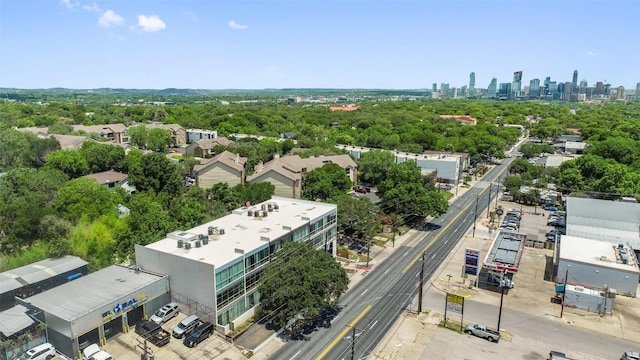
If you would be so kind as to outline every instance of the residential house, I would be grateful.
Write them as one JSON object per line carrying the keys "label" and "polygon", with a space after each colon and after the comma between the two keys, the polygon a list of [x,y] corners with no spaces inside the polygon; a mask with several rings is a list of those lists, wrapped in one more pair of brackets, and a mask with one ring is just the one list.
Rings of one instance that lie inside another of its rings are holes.
{"label": "residential house", "polygon": [[349,155],[344,155],[324,156],[308,158],[301,158],[297,155],[280,157],[276,155],[273,160],[265,164],[259,163],[255,168],[255,172],[251,175],[247,177],[247,183],[254,183],[266,181],[272,183],[275,187],[274,195],[296,198],[300,198],[302,190],[302,178],[304,173],[321,167],[328,163],[333,163],[337,164],[345,170],[351,181],[355,183],[357,180],[357,165]]}
{"label": "residential house", "polygon": [[225,182],[231,187],[240,184],[244,184],[246,172],[245,167],[247,159],[228,151],[224,151],[212,158],[206,160],[199,165],[194,166],[194,172],[196,180],[196,186],[207,189],[218,183]]}
{"label": "residential house", "polygon": [[153,123],[145,124],[145,129],[150,130],[156,128],[161,128],[170,131],[172,136],[172,141],[171,146],[174,147],[182,146],[187,144],[187,135],[186,131],[183,127],[178,124],[169,124]]}
{"label": "residential house", "polygon": [[[53,137],[60,143],[61,149],[72,150],[77,150],[81,148],[83,143],[87,141],[91,141],[95,142],[95,140],[87,136],[68,135],[52,134],[48,137]],[[45,136],[39,136],[44,138]]]}
{"label": "residential house", "polygon": [[111,142],[119,144],[125,144],[129,142],[129,139],[127,133],[127,127],[123,124],[117,123],[112,124],[96,125],[72,125],[73,130],[77,132],[83,132],[88,134],[95,133]]}
{"label": "residential house", "polygon": [[135,187],[128,184],[128,175],[124,173],[109,170],[104,172],[89,174],[84,177],[93,179],[97,181],[100,185],[103,185],[112,190],[118,187],[121,187],[130,192],[135,192]]}
{"label": "residential house", "polygon": [[214,148],[216,146],[222,146],[226,147],[235,143],[231,140],[230,140],[225,137],[215,137],[217,138],[205,139],[199,140],[188,145],[185,150],[186,155],[188,155],[205,158],[212,155],[215,153]]}
{"label": "residential house", "polygon": [[46,127],[25,127],[21,128],[15,127],[13,129],[23,132],[29,132],[39,137],[46,137],[47,134],[48,136],[48,128]]}
{"label": "residential house", "polygon": [[186,130],[187,138],[187,143],[190,144],[199,140],[208,139],[213,139],[218,137],[217,131],[213,130],[193,129],[188,129]]}

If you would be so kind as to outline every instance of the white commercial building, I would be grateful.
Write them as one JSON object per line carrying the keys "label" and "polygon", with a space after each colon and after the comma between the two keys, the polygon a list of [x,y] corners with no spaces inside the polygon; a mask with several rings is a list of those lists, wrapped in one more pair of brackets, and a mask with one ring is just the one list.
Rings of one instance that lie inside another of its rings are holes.
{"label": "white commercial building", "polygon": [[564,283],[566,277],[566,283],[601,290],[607,290],[613,293],[634,297],[636,296],[640,273],[637,260],[631,248],[626,244],[619,244],[567,235],[561,237],[557,279],[557,283]]}
{"label": "white commercial building", "polygon": [[260,302],[260,295],[257,290],[258,283],[273,255],[287,242],[302,241],[329,252],[335,257],[337,206],[331,204],[280,197],[274,197],[267,202],[234,210],[231,214],[188,230],[171,233],[164,239],[146,246],[136,245],[136,261],[138,266],[145,270],[169,275],[172,297],[176,301],[186,305],[197,303],[196,311],[200,317],[215,324],[218,331],[225,333],[233,329],[234,325],[252,317]]}
{"label": "white commercial building", "polygon": [[380,149],[376,149],[346,145],[336,145],[337,148],[348,151],[354,158],[357,162],[363,153],[370,151],[388,151],[393,153],[396,163],[401,163],[407,161],[414,161],[417,165],[424,173],[435,172],[437,182],[444,182],[452,184],[459,184],[460,176],[462,169],[462,155],[458,153],[453,154],[445,152],[437,154],[418,154]]}
{"label": "white commercial building", "polygon": [[568,197],[566,207],[567,211],[566,226],[566,231],[567,235],[603,241],[615,244],[623,243],[624,244],[629,243],[632,248],[640,251],[640,238],[638,235],[640,224],[640,204],[627,202],[573,197]]}

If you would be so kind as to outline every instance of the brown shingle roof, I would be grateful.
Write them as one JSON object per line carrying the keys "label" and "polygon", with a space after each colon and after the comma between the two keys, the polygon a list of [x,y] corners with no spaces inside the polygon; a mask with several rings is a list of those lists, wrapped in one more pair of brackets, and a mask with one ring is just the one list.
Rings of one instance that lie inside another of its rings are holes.
{"label": "brown shingle roof", "polygon": [[85,177],[91,178],[96,180],[99,184],[103,185],[111,183],[116,183],[121,182],[127,179],[129,175],[115,171],[104,171],[106,172],[95,173],[86,175]]}
{"label": "brown shingle roof", "polygon": [[222,163],[230,167],[239,171],[244,171],[247,158],[245,158],[226,150],[222,152],[198,165],[194,166],[194,171],[197,173],[201,172],[206,169],[210,166],[218,162]]}
{"label": "brown shingle roof", "polygon": [[60,144],[62,149],[79,149],[84,141],[96,141],[86,136],[66,135],[52,134],[48,136],[55,138]]}

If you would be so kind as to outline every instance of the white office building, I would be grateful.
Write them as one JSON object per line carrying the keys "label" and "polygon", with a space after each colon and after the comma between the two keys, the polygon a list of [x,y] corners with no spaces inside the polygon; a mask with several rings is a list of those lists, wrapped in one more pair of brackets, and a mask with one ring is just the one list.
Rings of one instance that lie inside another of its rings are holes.
{"label": "white office building", "polygon": [[144,270],[169,275],[172,299],[180,303],[198,304],[197,311],[199,316],[215,324],[218,331],[225,333],[254,314],[260,302],[260,295],[257,290],[258,283],[265,270],[265,266],[285,242],[304,241],[319,249],[323,249],[335,256],[337,206],[331,204],[280,197],[274,197],[269,201],[253,206],[249,205],[233,211],[232,214],[185,231],[178,231],[168,234],[165,239],[145,246],[136,245],[136,263]]}

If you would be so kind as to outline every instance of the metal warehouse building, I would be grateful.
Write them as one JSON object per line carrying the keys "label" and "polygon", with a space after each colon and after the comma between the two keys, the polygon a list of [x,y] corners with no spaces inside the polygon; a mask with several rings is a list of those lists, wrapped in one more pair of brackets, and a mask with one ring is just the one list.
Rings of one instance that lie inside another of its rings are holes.
{"label": "metal warehouse building", "polygon": [[609,242],[589,239],[566,235],[562,235],[561,239],[557,278],[559,283],[565,282],[565,276],[567,284],[578,285],[589,288],[608,291],[614,293],[635,297],[640,277],[640,270],[632,250],[628,244],[613,244]]}
{"label": "metal warehouse building", "polygon": [[93,273],[24,300],[18,300],[25,306],[36,312],[36,316],[46,323],[48,340],[61,352],[70,358],[79,358],[81,349],[93,343],[105,344],[108,339],[119,333],[128,332],[130,327],[149,316],[170,299],[168,277],[154,274],[123,266],[115,265]]}

